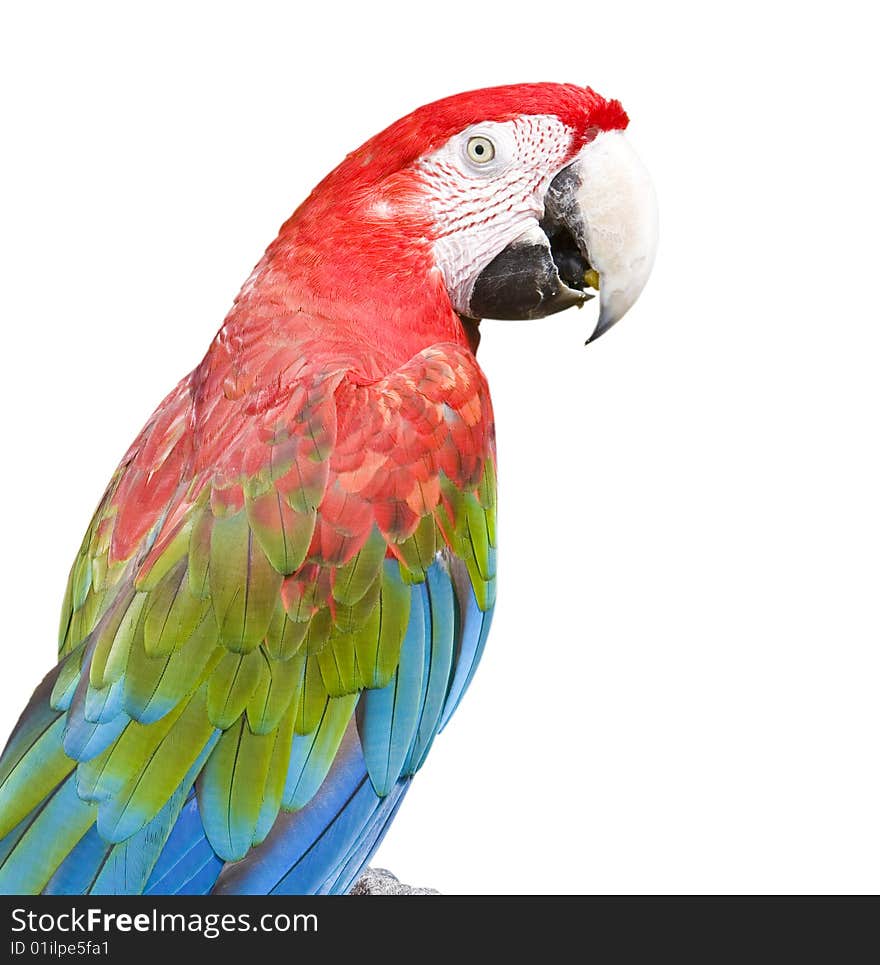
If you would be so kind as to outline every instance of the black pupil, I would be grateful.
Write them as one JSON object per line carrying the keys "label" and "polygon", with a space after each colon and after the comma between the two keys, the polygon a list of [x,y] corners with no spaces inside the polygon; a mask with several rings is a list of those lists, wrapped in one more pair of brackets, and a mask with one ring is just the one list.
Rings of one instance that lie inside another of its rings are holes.
{"label": "black pupil", "polygon": [[474,148],[474,152],[479,156],[483,155],[485,148],[481,143],[477,143]]}

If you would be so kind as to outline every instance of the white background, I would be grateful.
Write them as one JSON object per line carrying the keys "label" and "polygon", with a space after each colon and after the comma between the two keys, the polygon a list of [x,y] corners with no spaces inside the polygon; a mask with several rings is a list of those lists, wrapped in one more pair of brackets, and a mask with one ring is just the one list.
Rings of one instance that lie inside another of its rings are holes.
{"label": "white background", "polygon": [[655,178],[661,207],[661,245],[654,276],[628,319],[586,350],[594,307],[535,323],[485,323],[481,357],[495,396],[501,466],[501,586],[496,621],[481,671],[451,727],[442,735],[377,858],[402,878],[449,893],[764,892],[880,891],[878,532],[877,88],[875,30],[855,13],[862,4],[436,2],[365,5],[356,11],[332,4],[6,4],[0,27],[3,150],[0,154],[0,336],[2,428],[2,733],[6,733],[53,657],[57,614],[68,567],[92,510],[114,466],[156,403],[199,359],[251,267],[288,213],[344,153],[419,104],[456,91],[501,83],[554,79],[583,83],[622,100],[632,117],[631,136]]}

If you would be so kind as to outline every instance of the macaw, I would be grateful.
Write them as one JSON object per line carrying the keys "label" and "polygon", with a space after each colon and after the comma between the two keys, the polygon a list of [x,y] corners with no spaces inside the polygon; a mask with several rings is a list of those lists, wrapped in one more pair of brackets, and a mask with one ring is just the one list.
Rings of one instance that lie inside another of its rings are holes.
{"label": "macaw", "polygon": [[601,306],[592,339],[607,331],[638,298],[653,264],[658,224],[653,187],[623,132],[628,119],[620,103],[578,86],[542,82],[463,93],[415,110],[355,150],[318,185],[284,225],[245,283],[201,363],[164,398],[123,458],[102,497],[73,564],[62,608],[58,663],[34,692],[0,759],[0,892],[63,894],[346,894],[376,848],[432,745],[468,688],[485,646],[496,596],[496,463],[490,390],[475,358],[481,318],[536,319],[587,301],[598,286]]}

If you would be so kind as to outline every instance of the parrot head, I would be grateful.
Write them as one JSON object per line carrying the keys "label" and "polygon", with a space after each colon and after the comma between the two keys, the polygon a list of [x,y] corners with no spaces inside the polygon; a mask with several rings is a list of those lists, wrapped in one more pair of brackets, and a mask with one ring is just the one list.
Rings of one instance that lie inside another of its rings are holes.
{"label": "parrot head", "polygon": [[620,103],[574,85],[543,83],[490,88],[456,95],[425,106],[404,117],[351,153],[314,191],[281,232],[297,245],[299,263],[308,248],[327,281],[327,266],[336,267],[333,295],[338,301],[349,288],[363,306],[371,285],[395,296],[384,305],[384,321],[397,313],[412,285],[440,293],[448,313],[457,316],[475,347],[479,319],[537,319],[590,300],[590,287],[599,291],[600,311],[590,342],[611,328],[635,302],[651,274],[657,240],[657,208],[651,180],[623,133],[629,120]]}

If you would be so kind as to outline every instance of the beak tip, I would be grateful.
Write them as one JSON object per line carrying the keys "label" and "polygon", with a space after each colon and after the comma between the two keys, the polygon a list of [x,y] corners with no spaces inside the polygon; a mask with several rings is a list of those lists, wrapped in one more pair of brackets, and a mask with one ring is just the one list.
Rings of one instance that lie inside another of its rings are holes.
{"label": "beak tip", "polygon": [[611,280],[604,284],[600,292],[600,310],[597,322],[594,330],[588,339],[587,344],[596,340],[610,329],[627,314],[637,300],[647,279],[645,275],[635,286],[631,283],[620,285],[616,284]]}
{"label": "beak tip", "polygon": [[623,313],[618,314],[608,310],[608,303],[602,305],[596,325],[593,331],[585,343],[586,346],[594,342],[612,327],[615,325]]}

